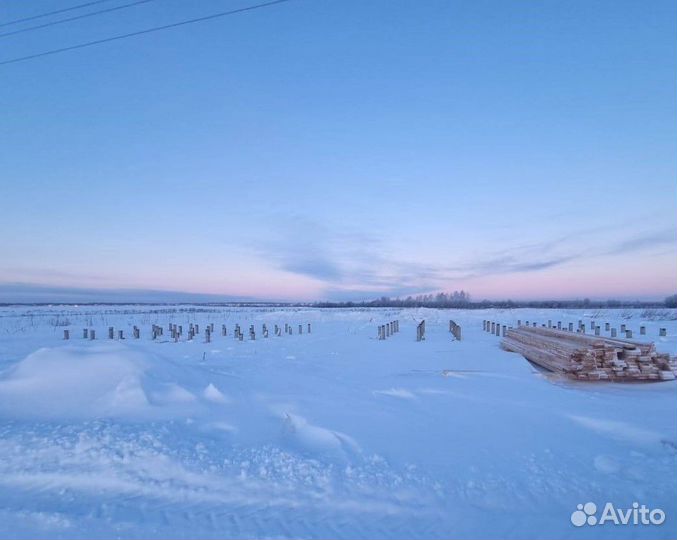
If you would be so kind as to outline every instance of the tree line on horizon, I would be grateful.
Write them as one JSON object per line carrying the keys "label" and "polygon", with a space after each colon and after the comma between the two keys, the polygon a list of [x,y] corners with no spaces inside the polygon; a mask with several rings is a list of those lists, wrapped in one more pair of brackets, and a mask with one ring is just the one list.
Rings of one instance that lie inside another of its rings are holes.
{"label": "tree line on horizon", "polygon": [[76,302],[0,302],[0,307],[20,305],[29,306],[42,306],[46,305],[57,306],[84,306],[101,305],[106,306],[129,305],[190,305],[250,307],[290,307],[297,306],[322,308],[365,307],[387,307],[404,308],[415,307],[476,309],[497,308],[533,308],[592,309],[635,308],[677,308],[677,294],[669,296],[662,301],[618,300],[614,299],[600,300],[582,299],[560,300],[532,300],[528,301],[500,300],[490,300],[472,301],[469,293],[462,290],[449,293],[424,294],[402,298],[392,298],[384,296],[377,299],[360,301],[280,302],[253,301],[247,302]]}
{"label": "tree line on horizon", "polygon": [[528,301],[500,300],[490,300],[472,301],[469,293],[462,290],[449,293],[442,292],[435,294],[424,294],[402,298],[392,298],[384,296],[380,298],[366,301],[355,301],[333,302],[326,301],[314,303],[314,307],[384,307],[403,308],[416,307],[478,309],[495,308],[552,308],[577,309],[593,308],[597,309],[630,308],[677,308],[677,294],[665,298],[663,302],[658,301],[622,300],[611,299],[603,300],[592,300],[588,298],[564,300],[532,300]]}

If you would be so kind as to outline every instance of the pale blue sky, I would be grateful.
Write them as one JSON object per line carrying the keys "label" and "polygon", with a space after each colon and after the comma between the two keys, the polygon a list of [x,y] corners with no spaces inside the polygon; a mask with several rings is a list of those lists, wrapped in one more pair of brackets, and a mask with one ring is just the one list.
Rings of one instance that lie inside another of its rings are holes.
{"label": "pale blue sky", "polygon": [[[362,298],[464,288],[475,298],[600,297],[660,298],[677,290],[677,186],[676,67],[677,9],[673,1],[493,1],[354,1],[294,0],[269,8],[25,62],[0,67],[0,282],[98,289],[153,289],[277,299]],[[156,0],[127,10],[0,39],[0,60],[248,5],[240,0]],[[75,4],[77,0],[8,1],[0,5],[0,22]],[[126,2],[111,0],[89,11]]]}

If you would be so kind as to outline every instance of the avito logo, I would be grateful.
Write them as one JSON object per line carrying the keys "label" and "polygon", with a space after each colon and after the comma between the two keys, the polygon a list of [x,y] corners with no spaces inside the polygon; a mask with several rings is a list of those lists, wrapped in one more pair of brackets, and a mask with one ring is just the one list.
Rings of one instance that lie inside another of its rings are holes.
{"label": "avito logo", "polygon": [[623,509],[615,507],[612,503],[606,502],[598,519],[597,514],[597,506],[594,502],[589,502],[584,504],[578,504],[576,509],[571,516],[571,523],[577,527],[587,525],[592,526],[610,523],[617,525],[660,525],[666,520],[665,512],[659,508],[651,509],[634,501],[631,508]]}

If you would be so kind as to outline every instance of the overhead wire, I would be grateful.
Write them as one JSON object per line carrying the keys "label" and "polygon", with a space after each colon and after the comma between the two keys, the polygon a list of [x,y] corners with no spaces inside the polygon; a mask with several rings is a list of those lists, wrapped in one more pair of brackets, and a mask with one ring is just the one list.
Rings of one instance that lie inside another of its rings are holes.
{"label": "overhead wire", "polygon": [[0,65],[4,65],[21,62],[33,59],[88,47],[132,37],[161,31],[182,26],[246,12],[256,10],[291,1],[292,0],[273,0],[266,2],[252,5],[244,7],[186,20],[127,33],[82,43],[70,46],[53,49],[20,57],[17,57],[2,61],[0,61]]}
{"label": "overhead wire", "polygon": [[101,10],[78,15],[71,17],[24,28],[3,33],[0,33],[0,38],[36,30],[73,21],[91,17],[103,14],[117,11],[153,1],[155,0],[137,0],[133,2]]}
{"label": "overhead wire", "polygon": [[0,27],[2,27],[20,23],[66,12],[110,1],[111,0],[93,0],[86,3],[81,4],[48,12],[38,14],[9,21],[2,23],[0,23]]}

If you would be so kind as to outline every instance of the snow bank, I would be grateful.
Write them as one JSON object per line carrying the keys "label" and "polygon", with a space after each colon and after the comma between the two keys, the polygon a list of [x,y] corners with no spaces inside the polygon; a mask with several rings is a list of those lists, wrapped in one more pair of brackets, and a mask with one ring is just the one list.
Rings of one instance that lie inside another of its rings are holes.
{"label": "snow bank", "polygon": [[31,354],[0,377],[0,418],[85,418],[138,415],[148,411],[150,405],[143,387],[142,379],[145,368],[143,356],[116,343],[85,347],[42,348]]}

